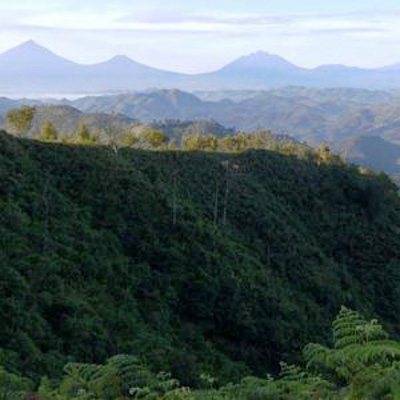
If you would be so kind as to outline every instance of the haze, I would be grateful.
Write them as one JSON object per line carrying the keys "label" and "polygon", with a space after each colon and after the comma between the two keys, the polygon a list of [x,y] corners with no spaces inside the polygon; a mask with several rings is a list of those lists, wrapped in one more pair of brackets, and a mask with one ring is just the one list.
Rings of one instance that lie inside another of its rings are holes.
{"label": "haze", "polygon": [[119,54],[124,54],[138,61],[163,69],[193,73],[204,72],[216,69],[241,55],[259,50],[278,54],[301,66],[308,67],[324,64],[343,64],[371,68],[400,62],[400,27],[398,23],[400,7],[395,0],[337,1],[333,2],[285,0],[278,2],[255,0],[244,2],[224,0],[213,2],[209,0],[197,1],[172,0],[166,3],[154,0],[143,2],[116,1],[39,0],[11,2],[0,0],[0,53],[24,41],[32,39],[79,63],[95,63]]}

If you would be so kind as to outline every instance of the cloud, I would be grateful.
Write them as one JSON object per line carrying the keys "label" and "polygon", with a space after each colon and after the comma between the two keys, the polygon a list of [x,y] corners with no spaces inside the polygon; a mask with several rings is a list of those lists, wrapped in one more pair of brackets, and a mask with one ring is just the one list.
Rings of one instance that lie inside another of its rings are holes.
{"label": "cloud", "polygon": [[[6,13],[0,16],[0,28],[3,32],[6,29],[26,31],[43,30],[53,31],[62,29],[79,32],[135,32],[167,34],[198,35],[241,36],[245,37],[261,35],[282,36],[301,35],[349,35],[356,34],[360,35],[375,34],[391,31],[396,24],[400,15],[400,10],[373,12],[324,13],[286,14],[236,14],[220,12],[193,13],[189,11],[175,10],[170,10],[139,11],[135,13],[109,8],[103,13],[93,14],[91,7],[85,7],[78,13],[74,10],[69,9],[62,13],[50,7],[47,12],[27,11],[23,13],[9,8]],[[60,0],[59,5],[66,4],[64,0]]]}
{"label": "cloud", "polygon": [[339,34],[353,34],[362,33],[360,34],[369,33],[386,33],[391,31],[388,29],[382,28],[356,27],[354,28],[337,28],[317,29],[311,30],[307,33],[311,35],[318,34],[334,35]]}
{"label": "cloud", "polygon": [[186,24],[190,23],[207,24],[252,26],[279,25],[296,24],[304,22],[316,20],[323,21],[330,21],[335,20],[356,23],[370,23],[383,22],[389,19],[396,19],[400,17],[400,9],[396,10],[384,11],[371,11],[340,13],[322,13],[267,15],[269,14],[237,15],[212,15],[185,13],[177,10],[173,11],[157,11],[145,13],[139,13],[129,14],[116,19],[117,23],[130,24],[142,23],[149,24]]}
{"label": "cloud", "polygon": [[144,14],[130,14],[118,19],[117,22],[128,23],[164,24],[186,24],[190,23],[207,24],[236,25],[277,25],[294,22],[295,19],[291,16],[266,15],[232,16],[218,16],[182,13],[178,11],[172,12],[163,11]]}
{"label": "cloud", "polygon": [[[147,35],[180,35],[184,34],[189,35],[211,35],[220,34],[219,30],[205,29],[198,30],[200,29],[181,28],[179,29],[171,27],[159,27],[155,30],[153,27],[143,26],[144,25],[133,27],[115,27],[117,28],[110,27],[94,28],[90,27],[86,28],[82,28],[46,26],[23,24],[0,24],[0,32],[9,32],[14,31],[28,34],[31,33],[56,34],[60,33],[65,34],[100,34],[109,35],[145,33]],[[239,35],[241,33],[235,33]]]}

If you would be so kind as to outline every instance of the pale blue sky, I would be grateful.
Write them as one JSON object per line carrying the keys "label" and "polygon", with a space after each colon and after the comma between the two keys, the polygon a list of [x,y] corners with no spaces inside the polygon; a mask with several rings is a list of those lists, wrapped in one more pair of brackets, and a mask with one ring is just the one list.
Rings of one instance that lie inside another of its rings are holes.
{"label": "pale blue sky", "polygon": [[0,0],[0,52],[32,38],[61,55],[79,62],[88,63],[102,61],[116,54],[125,54],[138,61],[162,68],[186,72],[199,72],[213,70],[242,55],[260,50],[278,54],[299,65],[309,67],[327,63],[339,63],[369,67],[373,67],[400,62],[400,0],[212,0],[141,0]]}

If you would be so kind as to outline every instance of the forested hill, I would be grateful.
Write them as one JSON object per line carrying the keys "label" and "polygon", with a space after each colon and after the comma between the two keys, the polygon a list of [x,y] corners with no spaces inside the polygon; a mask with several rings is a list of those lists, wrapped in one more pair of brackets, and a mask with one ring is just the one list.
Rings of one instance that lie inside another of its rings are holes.
{"label": "forested hill", "polygon": [[400,201],[394,185],[383,176],[375,176],[316,155],[300,157],[265,151],[249,151],[238,155],[201,152],[155,152],[121,149],[116,154],[108,147],[49,144],[19,139],[0,132],[0,364],[12,371],[21,371],[31,377],[60,375],[67,360],[101,363],[110,356],[122,353],[133,354],[144,360],[156,371],[170,371],[184,384],[195,384],[201,374],[207,372],[225,382],[250,372],[263,373],[276,370],[279,360],[292,361],[303,345],[311,341],[327,342],[330,323],[342,304],[358,310],[367,316],[377,316],[391,333],[397,335],[400,321]]}

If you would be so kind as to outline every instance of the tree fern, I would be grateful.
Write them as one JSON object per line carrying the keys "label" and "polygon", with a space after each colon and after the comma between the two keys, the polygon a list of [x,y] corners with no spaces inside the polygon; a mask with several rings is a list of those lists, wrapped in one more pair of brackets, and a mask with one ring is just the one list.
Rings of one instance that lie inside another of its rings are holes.
{"label": "tree fern", "polygon": [[96,384],[102,379],[103,371],[103,367],[99,365],[78,363],[68,363],[64,368],[65,378],[60,386],[60,394],[70,396],[70,398],[90,399],[96,399]]}
{"label": "tree fern", "polygon": [[337,350],[345,347],[351,344],[355,344],[360,343],[361,339],[360,330],[359,330],[366,322],[358,313],[343,306],[333,323],[333,330],[334,346]]}
{"label": "tree fern", "polygon": [[364,373],[368,368],[373,367],[386,368],[391,366],[393,362],[400,361],[400,343],[387,339],[387,334],[382,327],[376,320],[368,321],[364,319],[356,312],[342,307],[337,317],[333,323],[334,348],[331,349],[318,344],[310,344],[306,346],[303,352],[308,370],[318,371],[326,376],[349,383],[353,382],[358,375]]}

